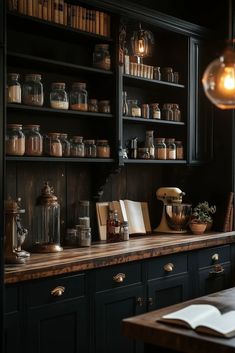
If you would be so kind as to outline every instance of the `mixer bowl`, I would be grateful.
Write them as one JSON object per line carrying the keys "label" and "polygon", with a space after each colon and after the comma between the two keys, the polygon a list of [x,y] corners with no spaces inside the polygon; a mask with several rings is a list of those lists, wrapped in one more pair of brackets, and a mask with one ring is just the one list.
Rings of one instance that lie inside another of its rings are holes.
{"label": "mixer bowl", "polygon": [[174,230],[179,231],[185,230],[189,222],[192,210],[192,205],[190,204],[184,204],[180,203],[182,204],[177,204],[165,205],[165,210],[166,220],[169,227]]}

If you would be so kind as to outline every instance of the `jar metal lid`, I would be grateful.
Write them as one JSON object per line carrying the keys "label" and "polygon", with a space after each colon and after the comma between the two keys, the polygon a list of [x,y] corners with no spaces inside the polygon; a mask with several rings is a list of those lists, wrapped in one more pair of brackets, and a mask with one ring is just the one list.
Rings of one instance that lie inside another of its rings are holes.
{"label": "jar metal lid", "polygon": [[52,88],[58,87],[62,87],[60,88],[65,89],[66,84],[63,82],[53,82],[51,85]]}
{"label": "jar metal lid", "polygon": [[60,135],[60,133],[54,132],[50,132],[49,134],[48,132],[48,136],[53,137],[57,137],[57,139]]}
{"label": "jar metal lid", "polygon": [[96,140],[97,145],[99,143],[103,143],[106,144],[104,143],[108,144],[108,140]]}
{"label": "jar metal lid", "polygon": [[41,74],[36,74],[32,73],[34,74],[26,74],[25,77],[27,79],[37,79],[41,80],[41,76],[42,78]]}
{"label": "jar metal lid", "polygon": [[22,124],[7,124],[7,128],[22,128]]}
{"label": "jar metal lid", "polygon": [[82,141],[83,140],[83,136],[73,136],[72,139],[77,140],[81,140]]}
{"label": "jar metal lid", "polygon": [[157,137],[159,138],[155,138],[155,141],[158,142],[163,142],[164,143],[165,142],[165,138]]}
{"label": "jar metal lid", "polygon": [[86,83],[82,82],[75,82],[72,84],[72,88],[86,88]]}
{"label": "jar metal lid", "polygon": [[30,128],[28,129],[33,128],[40,128],[40,125],[36,124],[27,124],[26,126],[25,124],[23,128],[25,129]]}
{"label": "jar metal lid", "polygon": [[108,100],[102,100],[98,102],[100,103],[98,104],[100,104],[103,105],[101,104],[108,105],[110,104],[110,101]]}
{"label": "jar metal lid", "polygon": [[87,144],[95,144],[95,140],[84,140],[84,143]]}
{"label": "jar metal lid", "polygon": [[167,138],[164,140],[168,143],[174,143],[175,142],[175,138]]}
{"label": "jar metal lid", "polygon": [[18,77],[21,75],[18,73],[9,73],[6,75],[10,76],[10,75]]}
{"label": "jar metal lid", "polygon": [[60,133],[60,137],[62,137],[67,138],[68,136],[68,134],[66,133]]}
{"label": "jar metal lid", "polygon": [[93,104],[97,104],[98,102],[98,100],[96,99],[90,99],[89,98],[88,103]]}

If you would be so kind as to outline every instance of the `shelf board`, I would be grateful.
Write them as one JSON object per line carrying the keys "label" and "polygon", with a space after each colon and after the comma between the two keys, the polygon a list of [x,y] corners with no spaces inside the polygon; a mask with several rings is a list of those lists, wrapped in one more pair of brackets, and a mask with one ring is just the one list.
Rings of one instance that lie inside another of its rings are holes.
{"label": "shelf board", "polygon": [[141,159],[125,159],[123,160],[124,164],[167,164],[187,164],[187,161],[185,160],[155,160],[147,159],[149,160]]}
{"label": "shelf board", "polygon": [[64,162],[83,163],[114,163],[114,159],[110,158],[85,158],[65,157],[53,157],[41,156],[37,157],[21,156],[7,156],[5,157],[6,161],[28,162]]}
{"label": "shelf board", "polygon": [[179,88],[185,88],[185,85],[181,84],[173,83],[165,81],[159,80],[148,79],[146,78],[136,76],[125,74],[123,74],[123,77],[124,81],[128,82],[137,82],[139,81],[140,83],[155,84],[153,85],[157,84],[163,86]]}
{"label": "shelf board", "polygon": [[7,14],[8,20],[8,25],[13,25],[14,28],[18,28],[21,30],[29,31],[29,25],[33,29],[37,30],[38,33],[43,32],[48,36],[58,37],[61,39],[66,39],[70,41],[73,40],[82,39],[87,42],[91,40],[95,42],[109,43],[114,42],[112,38],[85,31],[81,30],[68,26],[59,24],[49,21],[30,16],[21,14],[17,12],[10,12],[10,10]]}
{"label": "shelf board", "polygon": [[145,124],[155,124],[172,125],[177,126],[177,125],[181,126],[185,126],[185,122],[170,121],[158,119],[152,119],[140,118],[124,116],[122,118],[124,122],[140,123]]}
{"label": "shelf board", "polygon": [[100,113],[86,112],[71,110],[55,109],[44,107],[31,106],[20,104],[7,104],[7,109],[11,110],[22,111],[26,111],[36,113],[36,112],[41,113],[48,113],[53,115],[54,114],[59,115],[57,114],[64,115],[68,115],[74,117],[88,117],[112,118],[114,114],[104,113]]}
{"label": "shelf board", "polygon": [[92,67],[77,65],[74,64],[61,61],[53,60],[37,56],[35,56],[13,52],[9,52],[7,53],[8,57],[8,65],[11,66],[11,59],[14,66],[16,61],[18,66],[20,65],[28,67],[28,64],[31,63],[35,66],[35,64],[39,65],[39,66],[44,68],[46,67],[50,69],[50,73],[52,69],[53,70],[58,71],[58,69],[63,71],[70,72],[74,75],[77,72],[83,72],[93,74],[91,75],[96,74],[108,76],[112,76],[113,72],[108,70],[104,70]]}

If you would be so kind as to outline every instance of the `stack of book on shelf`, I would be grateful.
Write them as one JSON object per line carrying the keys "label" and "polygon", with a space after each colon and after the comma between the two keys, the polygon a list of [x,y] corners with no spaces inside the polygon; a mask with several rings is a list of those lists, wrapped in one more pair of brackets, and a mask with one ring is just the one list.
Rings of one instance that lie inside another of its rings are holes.
{"label": "stack of book on shelf", "polygon": [[96,208],[98,224],[100,240],[106,240],[106,228],[109,210],[109,209],[113,210],[117,210],[119,220],[122,224],[122,222],[127,221],[130,235],[136,234],[140,234],[145,235],[151,233],[151,227],[147,202],[142,202],[127,200],[118,200],[120,201],[115,201],[99,203],[96,203]]}
{"label": "stack of book on shelf", "polygon": [[20,13],[26,15],[57,23],[62,25],[69,26],[76,29],[92,33],[103,36],[110,37],[110,15],[102,11],[91,9],[86,8],[82,6],[75,5],[68,3],[63,0],[8,0],[8,7],[10,11],[15,11]]}

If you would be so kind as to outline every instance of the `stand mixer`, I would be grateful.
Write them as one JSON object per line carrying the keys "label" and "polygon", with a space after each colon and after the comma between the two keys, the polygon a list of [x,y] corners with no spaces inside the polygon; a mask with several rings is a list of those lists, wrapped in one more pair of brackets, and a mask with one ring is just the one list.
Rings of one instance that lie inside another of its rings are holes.
{"label": "stand mixer", "polygon": [[156,194],[157,198],[163,202],[163,209],[161,221],[158,227],[153,231],[163,233],[183,233],[187,232],[186,227],[190,217],[191,213],[191,204],[182,204],[182,197],[186,194],[176,187],[162,187],[157,190]]}

